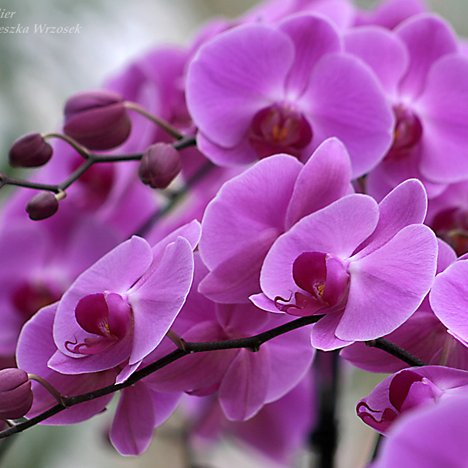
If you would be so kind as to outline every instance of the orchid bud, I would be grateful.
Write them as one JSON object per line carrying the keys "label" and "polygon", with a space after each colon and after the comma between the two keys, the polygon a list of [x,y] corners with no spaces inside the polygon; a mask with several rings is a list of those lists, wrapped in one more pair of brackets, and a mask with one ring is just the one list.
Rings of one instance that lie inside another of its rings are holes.
{"label": "orchid bud", "polygon": [[14,368],[0,370],[0,419],[15,419],[23,417],[31,408],[33,400],[33,395],[31,387],[31,382],[26,372],[20,369]]}
{"label": "orchid bud", "polygon": [[64,133],[74,139],[79,143],[88,148],[94,150],[107,150],[118,146],[124,142],[129,136],[131,129],[131,123],[123,98],[117,94],[106,91],[91,91],[78,94],[70,98],[66,103],[64,112],[65,116]]}
{"label": "orchid bud", "polygon": [[157,189],[164,189],[170,184],[179,173],[181,169],[181,161],[179,153],[172,145],[164,143],[156,143],[148,148],[142,157],[139,169],[139,176],[143,183]]}
{"label": "orchid bud", "polygon": [[41,134],[37,133],[31,133],[21,137],[14,142],[9,153],[9,161],[11,166],[16,167],[38,167],[47,163],[52,156],[53,150],[50,144],[45,141]]}
{"label": "orchid bud", "polygon": [[48,218],[55,214],[58,210],[59,204],[58,200],[55,194],[51,192],[41,192],[30,200],[26,207],[26,210],[29,215],[30,219],[35,220],[40,220]]}

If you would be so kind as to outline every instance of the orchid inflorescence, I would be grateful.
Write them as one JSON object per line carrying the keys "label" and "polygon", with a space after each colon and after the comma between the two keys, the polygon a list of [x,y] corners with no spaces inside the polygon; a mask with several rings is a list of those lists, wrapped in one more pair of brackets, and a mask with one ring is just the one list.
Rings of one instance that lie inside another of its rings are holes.
{"label": "orchid inflorescence", "polygon": [[237,438],[276,462],[289,467],[310,438],[322,467],[332,467],[336,440],[335,411],[340,360],[370,372],[392,373],[356,404],[357,415],[386,439],[371,467],[463,467],[468,457],[464,425],[468,412],[468,62],[464,44],[445,20],[429,12],[420,0],[387,0],[371,11],[362,11],[346,0],[268,0],[235,20],[217,20],[206,25],[188,48],[159,47],[136,60],[99,90],[77,94],[66,101],[62,131],[24,135],[10,147],[10,166],[41,169],[29,180],[0,174],[0,185],[23,187],[6,199],[0,224],[2,327],[0,331],[0,438],[4,438],[39,424],[75,424],[101,413],[118,391],[120,398],[109,433],[112,444],[121,455],[140,455],[151,443],[154,428],[163,424],[183,401],[192,441],[218,439],[222,434]]}

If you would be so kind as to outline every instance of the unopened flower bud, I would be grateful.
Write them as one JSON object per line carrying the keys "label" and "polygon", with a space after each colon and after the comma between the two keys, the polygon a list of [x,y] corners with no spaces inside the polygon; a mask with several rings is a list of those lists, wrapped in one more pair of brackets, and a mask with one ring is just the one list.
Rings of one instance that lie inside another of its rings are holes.
{"label": "unopened flower bud", "polygon": [[118,146],[124,142],[129,136],[131,129],[131,122],[122,97],[117,94],[106,91],[91,91],[78,94],[70,98],[66,103],[64,112],[65,116],[64,133],[86,147],[93,150],[107,150]]}
{"label": "unopened flower bud", "polygon": [[170,184],[179,173],[181,169],[181,161],[179,153],[172,145],[164,143],[156,143],[148,148],[142,157],[139,169],[139,176],[143,183],[157,189],[164,189]]}
{"label": "unopened flower bud", "polygon": [[53,150],[50,144],[45,141],[41,134],[37,133],[31,133],[21,137],[14,142],[9,153],[9,161],[11,166],[16,167],[38,167],[47,163],[51,158]]}
{"label": "unopened flower bud", "polygon": [[31,387],[31,383],[26,372],[20,369],[14,368],[0,370],[0,419],[15,419],[23,417],[31,408],[33,400],[33,395]]}
{"label": "unopened flower bud", "polygon": [[32,220],[40,220],[48,218],[55,214],[57,211],[59,206],[59,202],[55,194],[51,192],[41,192],[30,200],[26,207],[26,210]]}

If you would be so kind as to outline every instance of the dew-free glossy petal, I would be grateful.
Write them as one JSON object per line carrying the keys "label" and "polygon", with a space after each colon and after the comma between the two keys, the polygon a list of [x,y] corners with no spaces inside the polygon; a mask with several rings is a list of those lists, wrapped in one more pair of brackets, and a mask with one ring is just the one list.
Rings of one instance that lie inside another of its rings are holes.
{"label": "dew-free glossy petal", "polygon": [[294,186],[294,190],[290,200],[286,215],[285,228],[289,228],[301,218],[322,208],[344,196],[350,192],[351,170],[351,164],[348,151],[344,145],[336,138],[331,138],[324,141],[315,151],[311,157],[305,164],[298,176]]}
{"label": "dew-free glossy petal", "polygon": [[281,90],[294,57],[294,49],[292,41],[285,34],[270,27],[258,24],[250,24],[233,29],[220,35],[202,47],[188,69],[187,82],[187,102],[190,113],[197,127],[212,141],[224,147],[230,147],[239,143],[256,112],[271,103]]}
{"label": "dew-free glossy petal", "polygon": [[192,246],[184,237],[178,237],[176,241],[168,245],[160,258],[156,259],[157,265],[151,276],[145,278],[145,281],[138,282],[129,292],[129,301],[133,309],[134,327],[133,346],[129,361],[130,364],[134,364],[153,351],[163,338],[176,318],[185,301],[191,286],[194,268]]}
{"label": "dew-free glossy petal", "polygon": [[351,262],[349,269],[351,277],[349,295],[345,310],[335,335],[344,340],[364,341],[381,337],[393,331],[410,317],[420,304],[432,284],[436,268],[437,254],[437,243],[434,233],[424,225],[412,225],[403,229],[381,248],[362,258]]}
{"label": "dew-free glossy petal", "polygon": [[333,136],[339,138],[348,149],[352,163],[353,177],[357,177],[369,171],[379,163],[391,145],[394,118],[380,84],[369,68],[356,57],[346,54],[328,54],[318,63],[312,72],[308,88],[305,94],[301,99],[301,103],[308,112],[314,137],[314,144],[317,145],[325,139]]}

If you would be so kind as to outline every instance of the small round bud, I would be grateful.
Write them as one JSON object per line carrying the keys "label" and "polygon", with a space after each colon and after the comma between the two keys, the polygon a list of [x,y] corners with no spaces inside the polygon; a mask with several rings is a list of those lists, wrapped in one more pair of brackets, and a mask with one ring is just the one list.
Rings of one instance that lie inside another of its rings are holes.
{"label": "small round bud", "polygon": [[79,143],[88,148],[94,150],[107,150],[118,146],[124,142],[129,136],[131,129],[131,123],[123,98],[117,94],[106,91],[91,91],[78,94],[70,98],[66,103],[64,112],[65,116],[64,133],[74,139]]}
{"label": "small round bud", "polygon": [[31,382],[26,372],[20,369],[14,368],[0,370],[0,419],[16,419],[25,416],[31,408],[33,401],[33,395],[31,387]]}
{"label": "small round bud", "polygon": [[26,207],[26,210],[32,220],[40,220],[48,218],[55,214],[57,211],[59,206],[59,202],[55,194],[51,192],[41,192],[30,200]]}
{"label": "small round bud", "polygon": [[9,153],[9,162],[12,167],[38,167],[47,163],[52,156],[53,150],[50,144],[38,133],[31,133],[21,137],[14,142]]}
{"label": "small round bud", "polygon": [[172,145],[164,143],[156,143],[148,148],[145,152],[141,160],[139,168],[139,176],[143,183],[157,189],[163,189],[167,187],[181,171],[181,161],[179,153]]}

